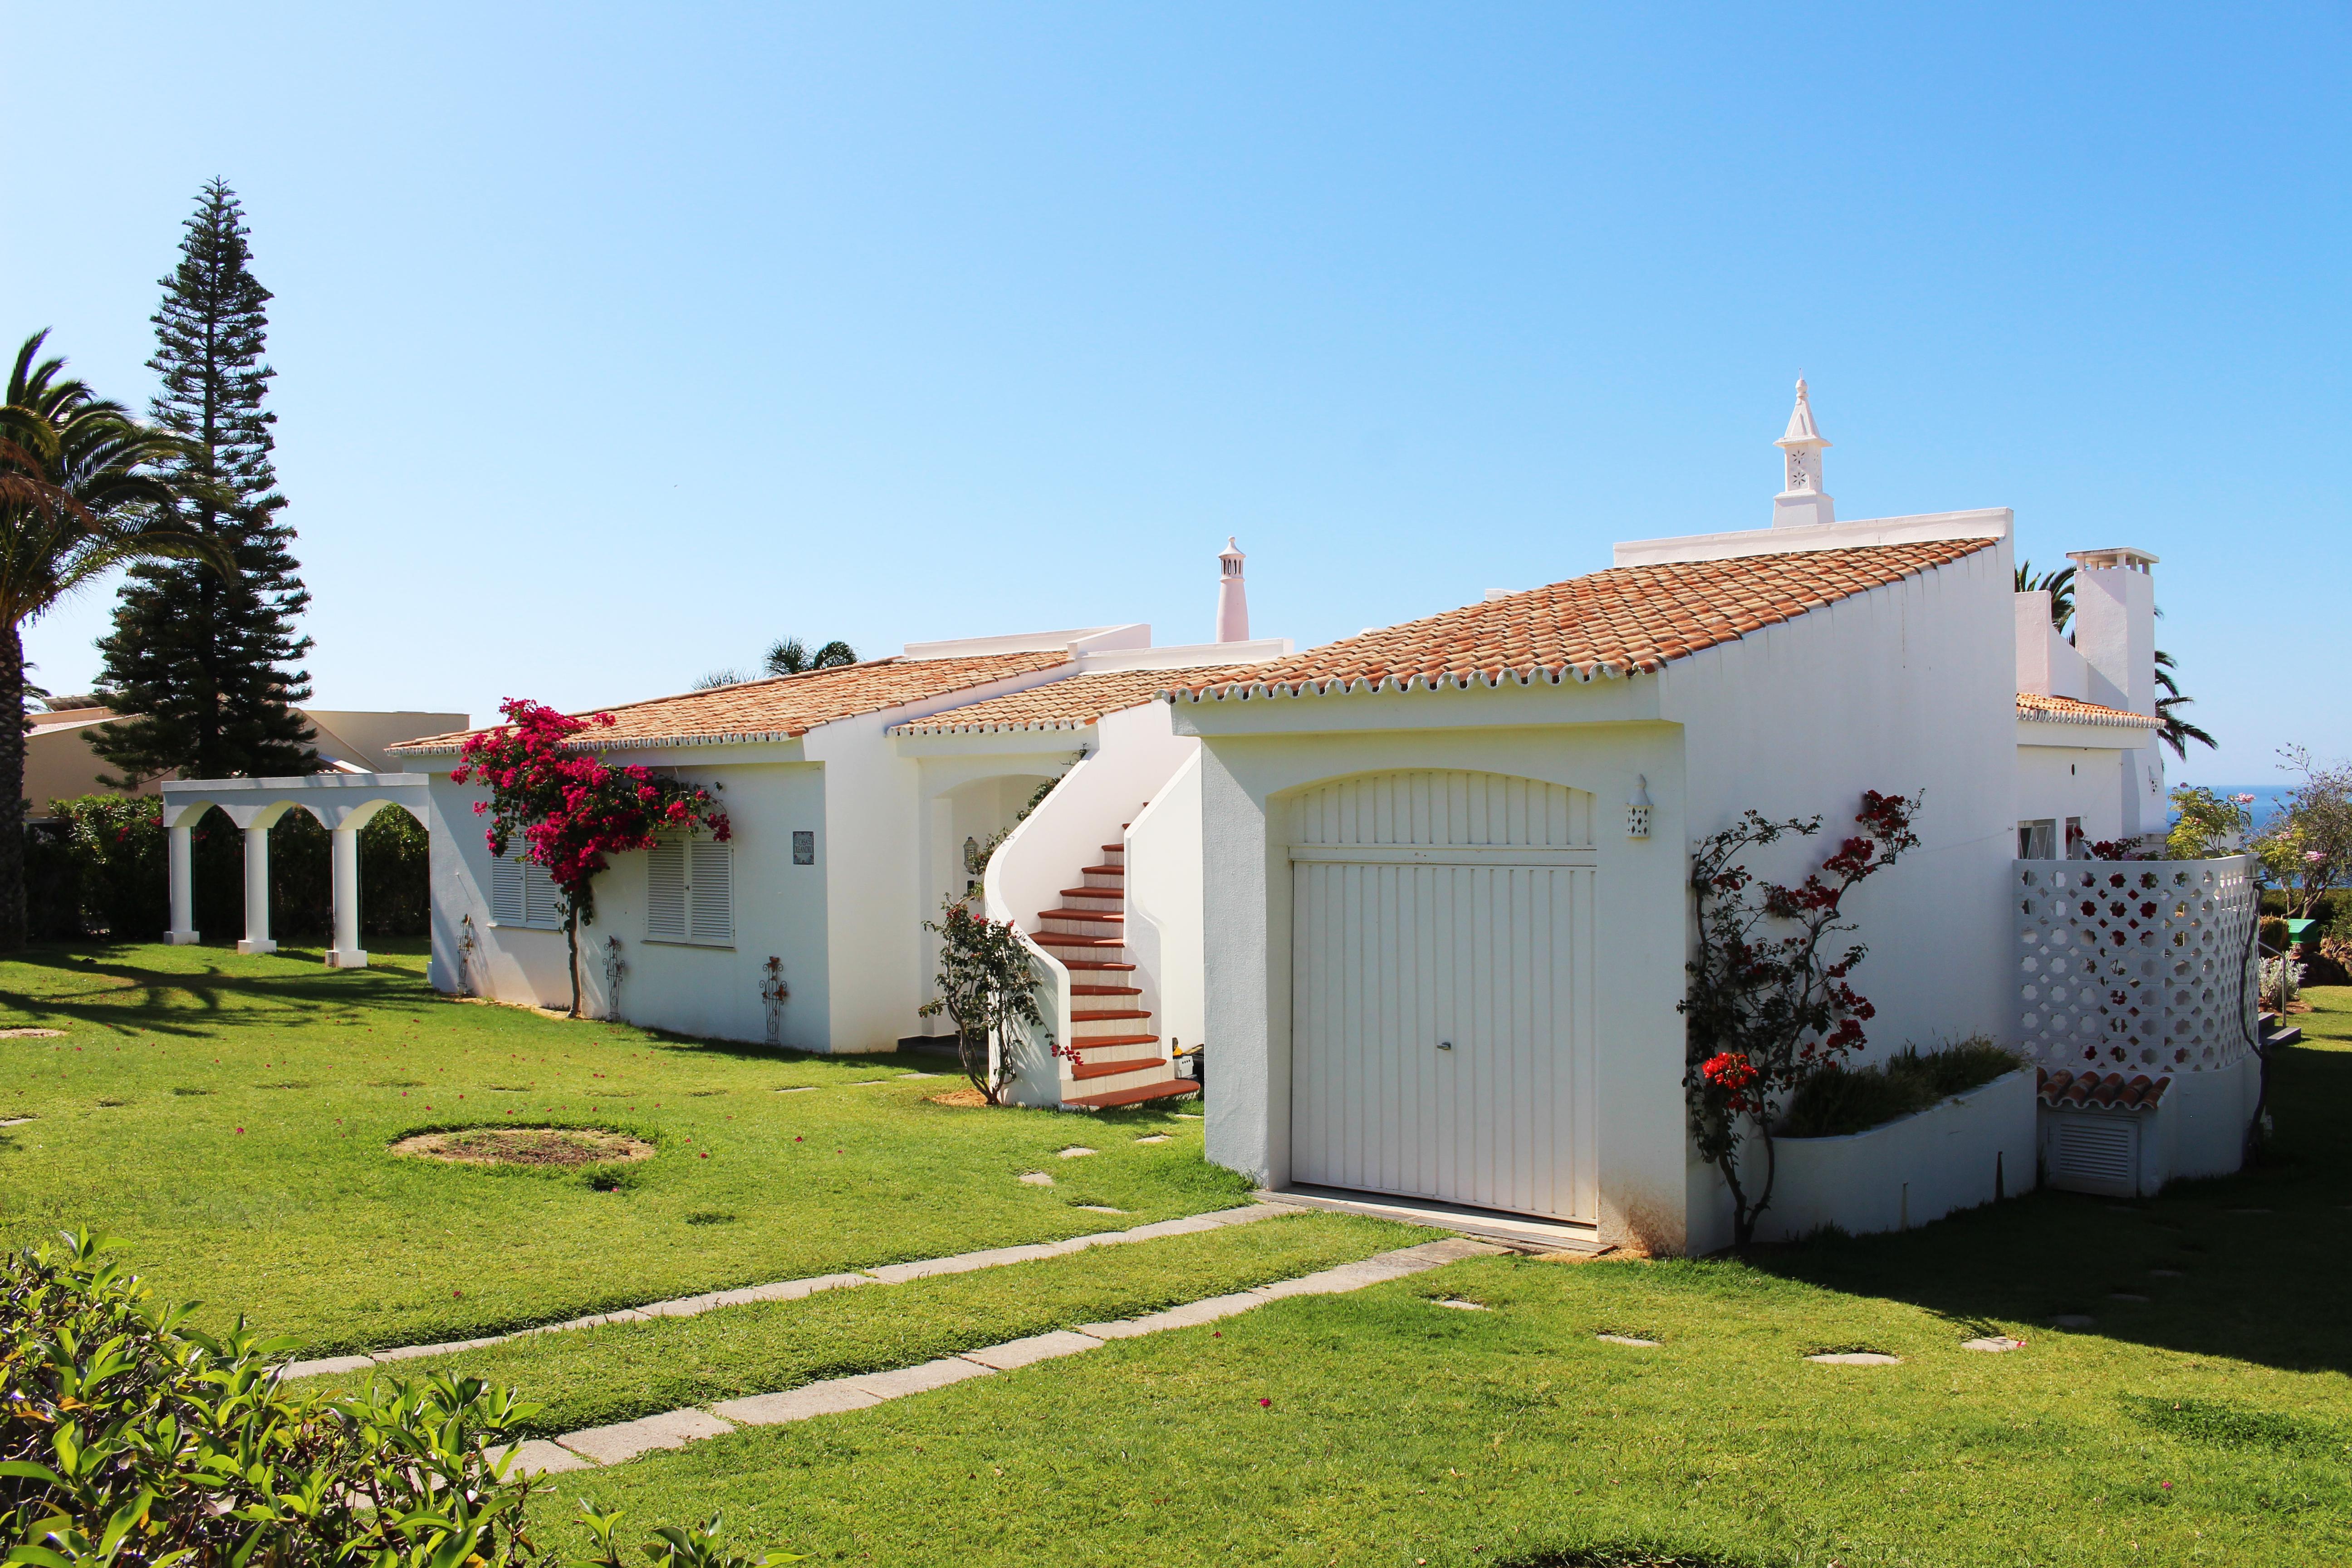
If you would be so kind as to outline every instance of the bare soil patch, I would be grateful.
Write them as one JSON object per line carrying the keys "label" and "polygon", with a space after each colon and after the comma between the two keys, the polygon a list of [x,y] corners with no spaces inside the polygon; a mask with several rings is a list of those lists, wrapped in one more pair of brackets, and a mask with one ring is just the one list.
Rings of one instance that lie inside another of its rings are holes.
{"label": "bare soil patch", "polygon": [[567,1167],[637,1162],[653,1157],[655,1146],[626,1135],[606,1130],[550,1127],[488,1127],[418,1134],[398,1141],[390,1147],[393,1153],[458,1163]]}
{"label": "bare soil patch", "polygon": [[968,1087],[944,1093],[926,1097],[930,1102],[956,1108],[982,1108],[988,1104],[987,1099],[977,1089]]}

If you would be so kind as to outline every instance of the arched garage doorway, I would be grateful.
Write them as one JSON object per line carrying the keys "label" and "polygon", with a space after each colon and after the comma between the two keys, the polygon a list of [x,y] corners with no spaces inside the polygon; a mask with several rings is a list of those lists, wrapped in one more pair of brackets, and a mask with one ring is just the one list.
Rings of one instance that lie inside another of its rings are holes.
{"label": "arched garage doorway", "polygon": [[1592,795],[1535,780],[1478,772],[1403,771],[1359,776],[1309,787],[1290,801],[1292,1180],[1592,1223],[1597,1219],[1592,952],[1598,918]]}

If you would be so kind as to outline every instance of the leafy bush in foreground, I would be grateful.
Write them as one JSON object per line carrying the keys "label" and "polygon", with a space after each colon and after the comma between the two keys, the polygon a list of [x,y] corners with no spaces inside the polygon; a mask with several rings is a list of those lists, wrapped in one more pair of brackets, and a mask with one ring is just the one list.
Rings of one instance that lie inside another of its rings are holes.
{"label": "leafy bush in foreground", "polygon": [[[192,1306],[158,1304],[148,1289],[100,1256],[105,1245],[85,1232],[0,1258],[0,1560],[46,1568],[249,1568],[343,1563],[375,1568],[551,1568],[555,1554],[531,1540],[524,1512],[535,1484],[487,1451],[536,1408],[475,1379],[379,1380],[361,1397],[289,1395],[278,1387],[279,1367],[295,1342],[236,1330],[214,1337],[186,1325]],[[662,1530],[646,1550],[659,1568],[758,1568],[717,1549],[718,1520],[698,1531]],[[598,1568],[621,1568],[612,1538],[619,1515],[590,1513]]]}
{"label": "leafy bush in foreground", "polygon": [[1974,1039],[1924,1055],[1912,1048],[1892,1056],[1884,1062],[1855,1070],[1834,1065],[1810,1079],[1791,1098],[1781,1136],[1796,1138],[1836,1136],[1859,1132],[1928,1109],[1946,1099],[1991,1081],[2022,1066],[2021,1058],[1986,1039]]}

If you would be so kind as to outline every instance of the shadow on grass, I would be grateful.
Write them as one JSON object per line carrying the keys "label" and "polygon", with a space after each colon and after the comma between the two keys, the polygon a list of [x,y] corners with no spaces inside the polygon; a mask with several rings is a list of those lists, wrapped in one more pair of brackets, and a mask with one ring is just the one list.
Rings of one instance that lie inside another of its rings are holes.
{"label": "shadow on grass", "polygon": [[1748,1262],[1760,1270],[1837,1290],[1914,1303],[1976,1333],[2007,1323],[2051,1333],[2053,1316],[2076,1313],[2095,1320],[2083,1332],[2176,1351],[2235,1358],[2293,1372],[2352,1372],[2352,1338],[2341,1327],[2346,1248],[2352,1244],[2352,1199],[2342,1176],[2352,1144],[2352,1051],[2287,1047],[2274,1056],[2270,1096],[2277,1133],[2264,1164],[2228,1177],[2175,1184],[2153,1200],[2126,1201],[2048,1191],[1966,1213],[1908,1234],[1856,1238],[1830,1233],[1793,1246],[1759,1249]]}
{"label": "shadow on grass", "polygon": [[[228,973],[214,963],[194,971],[159,971],[115,955],[120,951],[104,945],[43,944],[11,954],[10,963],[59,975],[58,990],[0,987],[0,1005],[39,1016],[60,1018],[113,1033],[142,1032],[191,1037],[214,1033],[227,1026],[281,1027],[294,1016],[325,1015],[360,1007],[417,1004],[432,998],[415,975],[397,970],[329,970],[278,975]],[[270,1005],[244,1015],[223,1005],[231,995]]]}

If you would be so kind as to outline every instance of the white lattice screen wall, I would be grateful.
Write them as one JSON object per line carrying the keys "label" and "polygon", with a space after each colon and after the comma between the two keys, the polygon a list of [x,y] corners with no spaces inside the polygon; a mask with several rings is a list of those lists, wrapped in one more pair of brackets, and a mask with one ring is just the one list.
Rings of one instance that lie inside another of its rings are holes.
{"label": "white lattice screen wall", "polygon": [[2202,861],[2017,861],[2020,1041],[2025,1053],[2045,1067],[2158,1074],[2214,1070],[2234,1063],[2249,1051],[2257,1025],[2252,950],[2257,896],[2245,856]]}

